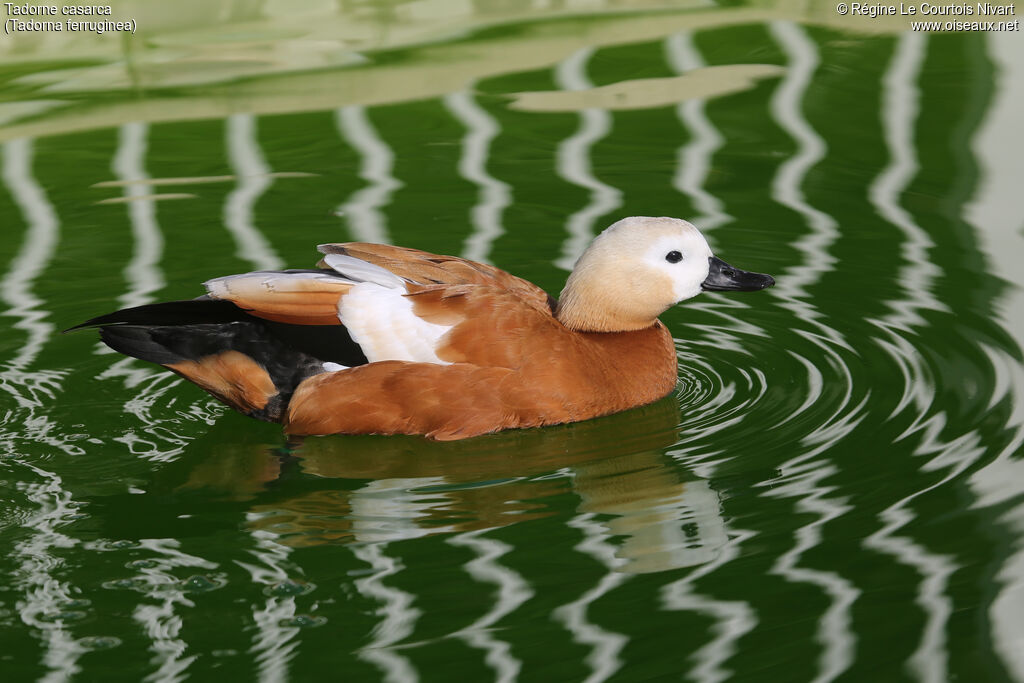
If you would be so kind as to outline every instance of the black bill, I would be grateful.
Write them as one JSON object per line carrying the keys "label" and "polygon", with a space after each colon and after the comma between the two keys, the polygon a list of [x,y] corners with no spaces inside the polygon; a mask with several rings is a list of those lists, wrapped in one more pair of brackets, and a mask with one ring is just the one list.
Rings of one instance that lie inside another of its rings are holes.
{"label": "black bill", "polygon": [[706,291],[756,291],[775,285],[775,280],[770,275],[746,271],[735,268],[717,257],[711,256],[709,260],[709,273],[702,285],[702,289]]}

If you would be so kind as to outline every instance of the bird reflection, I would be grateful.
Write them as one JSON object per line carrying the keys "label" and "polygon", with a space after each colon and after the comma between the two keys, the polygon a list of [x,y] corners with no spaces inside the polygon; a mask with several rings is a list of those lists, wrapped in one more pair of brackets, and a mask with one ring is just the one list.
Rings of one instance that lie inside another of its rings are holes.
{"label": "bird reflection", "polygon": [[457,442],[433,442],[414,437],[345,436],[308,438],[283,448],[257,443],[240,443],[235,439],[213,449],[199,462],[193,463],[178,491],[197,490],[251,504],[246,522],[252,530],[268,531],[282,546],[301,547],[341,543],[384,543],[442,533],[460,533],[492,529],[567,512],[558,497],[571,493],[578,501],[571,513],[588,514],[602,526],[616,549],[617,572],[644,573],[702,564],[713,560],[728,539],[716,491],[664,454],[678,441],[679,405],[674,396],[654,404],[615,416],[552,428],[513,431]]}

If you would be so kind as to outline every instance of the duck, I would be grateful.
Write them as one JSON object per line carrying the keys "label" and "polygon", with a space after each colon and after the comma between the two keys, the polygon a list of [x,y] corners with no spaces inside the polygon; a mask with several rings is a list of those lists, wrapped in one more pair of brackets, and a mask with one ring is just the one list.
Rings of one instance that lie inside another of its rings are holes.
{"label": "duck", "polygon": [[771,275],[741,270],[714,256],[703,234],[689,222],[678,218],[633,216],[619,220],[599,234],[579,258],[557,300],[536,285],[489,264],[386,244],[336,243],[319,245],[322,257],[315,268],[247,272],[205,281],[206,294],[194,299],[146,304],[95,317],[69,329],[96,328],[103,343],[120,353],[154,363],[185,378],[231,408],[258,420],[280,423],[291,436],[346,434],[418,435],[442,442],[509,430],[584,421],[652,403],[675,391],[678,375],[674,338],[658,317],[672,306],[706,291],[758,291],[776,284]]}

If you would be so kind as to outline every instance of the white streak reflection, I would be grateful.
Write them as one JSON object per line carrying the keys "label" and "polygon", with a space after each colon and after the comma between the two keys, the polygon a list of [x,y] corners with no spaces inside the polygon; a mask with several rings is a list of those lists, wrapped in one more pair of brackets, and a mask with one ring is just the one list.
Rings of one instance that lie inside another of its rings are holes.
{"label": "white streak reflection", "polygon": [[379,667],[386,681],[394,682],[418,680],[418,676],[410,660],[400,654],[395,646],[411,634],[422,611],[412,606],[416,596],[410,593],[386,584],[384,580],[405,568],[401,561],[383,554],[388,542],[404,540],[454,530],[450,525],[434,527],[421,525],[420,521],[430,516],[433,509],[445,506],[451,502],[444,492],[416,490],[446,484],[444,477],[422,477],[418,478],[394,478],[374,480],[350,494],[352,533],[357,543],[353,550],[355,556],[371,565],[375,571],[372,575],[354,582],[358,592],[381,603],[377,613],[382,619],[373,630],[370,643],[358,651],[359,657]]}
{"label": "white streak reflection", "polygon": [[[712,617],[715,621],[712,640],[695,651],[691,676],[700,681],[719,681],[729,677],[721,666],[735,651],[735,641],[756,624],[752,608],[744,601],[725,601],[698,594],[693,589],[693,582],[736,556],[739,540],[750,536],[729,531],[721,512],[718,495],[705,480],[680,481],[674,472],[659,462],[660,453],[640,452],[632,456],[583,464],[576,468],[573,486],[582,500],[581,510],[593,516],[605,528],[603,533],[581,526],[588,534],[588,540],[581,546],[616,572],[630,575],[668,571],[688,567],[694,568],[685,578],[666,585],[662,591],[661,607],[671,611],[691,611]],[[600,643],[602,635],[618,648],[626,641],[621,636],[597,632],[587,642]],[[613,671],[613,662],[606,661],[601,671],[604,675]],[[620,539],[614,547],[603,538]],[[588,518],[577,518],[576,522],[588,522]]]}
{"label": "white streak reflection", "polygon": [[380,137],[370,121],[364,107],[353,105],[336,110],[336,123],[343,138],[359,154],[361,161],[359,176],[370,184],[357,191],[337,209],[337,213],[346,217],[353,236],[359,241],[375,243],[391,243],[386,224],[386,218],[380,209],[388,204],[392,192],[403,185],[392,174],[394,162],[394,153]]}
{"label": "white streak reflection", "polygon": [[[705,112],[706,99],[691,99],[677,104],[677,115],[690,132],[692,139],[678,150],[676,171],[673,177],[673,185],[681,192],[691,197],[695,208],[702,213],[689,219],[703,231],[707,231],[729,221],[732,217],[724,211],[722,201],[704,188],[710,173],[714,154],[724,143],[724,138],[709,120]],[[697,50],[689,33],[676,33],[665,38],[665,50],[668,63],[679,74],[704,67],[705,63]]]}
{"label": "white streak reflection", "polygon": [[224,221],[236,244],[236,255],[261,270],[273,270],[283,267],[283,263],[265,237],[256,227],[253,216],[256,202],[273,182],[270,169],[262,155],[258,142],[255,116],[251,114],[234,114],[226,119],[227,148],[229,160],[237,180],[236,187],[225,200]]}
{"label": "white streak reflection", "polygon": [[[122,307],[140,306],[152,302],[152,293],[164,287],[166,282],[159,265],[164,245],[164,239],[156,215],[156,203],[150,194],[149,176],[145,163],[148,144],[149,126],[145,123],[130,123],[120,126],[117,149],[110,168],[117,178],[116,185],[122,188],[131,226],[133,245],[131,260],[124,271],[129,289],[117,299]],[[99,380],[121,378],[126,388],[135,389],[124,404],[124,411],[136,417],[145,426],[144,430],[127,429],[113,440],[126,444],[133,454],[155,461],[167,461],[177,456],[189,440],[173,432],[170,428],[174,421],[155,418],[149,413],[170,388],[182,381],[164,372],[156,371],[149,365],[141,366],[132,358],[120,358],[95,378]],[[242,253],[244,240],[258,243],[259,234],[254,237],[233,231]],[[99,353],[107,354],[114,352],[100,343]],[[238,203],[229,197],[228,204]],[[238,141],[228,144],[238,147]]]}
{"label": "white streak reflection", "polygon": [[75,502],[60,476],[22,458],[13,441],[22,439],[73,454],[82,454],[82,449],[65,441],[49,414],[34,412],[53,401],[67,372],[39,368],[29,369],[52,336],[54,325],[46,320],[48,312],[42,307],[44,303],[33,291],[33,285],[52,260],[59,238],[59,222],[55,211],[32,172],[33,146],[29,139],[17,139],[3,145],[2,179],[24,218],[26,229],[22,243],[0,285],[0,295],[9,307],[3,315],[19,318],[11,327],[27,333],[14,358],[5,362],[0,373],[0,387],[11,394],[21,410],[17,418],[11,410],[3,421],[19,422],[18,432],[0,434],[7,457],[14,456],[8,467],[19,466],[31,471],[33,481],[18,482],[25,500],[37,509],[23,512],[24,539],[13,545],[13,558],[19,562],[11,581],[23,592],[16,605],[23,623],[31,627],[42,642],[42,664],[47,671],[38,679],[48,683],[69,680],[79,671],[78,660],[85,649],[75,641],[67,626],[76,610],[67,608],[77,590],[57,577],[65,562],[52,551],[76,546],[78,541],[59,530],[75,518]]}
{"label": "white streak reflection", "polygon": [[491,610],[465,628],[452,634],[463,639],[471,646],[486,651],[485,661],[495,672],[497,681],[504,683],[517,680],[522,663],[512,655],[510,644],[495,637],[491,632],[493,626],[532,597],[534,592],[522,575],[496,561],[512,549],[509,545],[483,536],[484,531],[473,531],[453,536],[446,541],[453,546],[469,548],[478,556],[465,565],[465,570],[477,581],[497,585],[498,595]]}
{"label": "white streak reflection", "polygon": [[904,289],[904,297],[890,302],[896,313],[887,320],[905,332],[925,322],[917,311],[921,309],[948,311],[948,307],[931,295],[932,285],[940,269],[929,259],[929,250],[936,245],[900,203],[900,199],[919,168],[915,147],[914,130],[919,108],[919,92],[915,84],[926,54],[927,36],[921,33],[904,33],[899,36],[893,60],[883,79],[882,115],[886,145],[890,155],[890,162],[869,188],[870,199],[882,216],[902,232],[906,240],[902,251],[903,261],[907,264],[901,271],[899,280]]}
{"label": "white streak reflection", "polygon": [[840,576],[838,572],[807,568],[799,564],[804,553],[820,545],[824,526],[849,511],[852,507],[828,497],[834,488],[823,485],[822,481],[838,472],[834,466],[814,461],[798,465],[789,462],[781,468],[786,472],[785,478],[773,480],[771,490],[765,494],[775,497],[790,497],[798,499],[796,507],[799,512],[814,515],[815,519],[797,529],[795,544],[774,563],[772,571],[795,583],[807,583],[818,587],[830,598],[830,605],[820,617],[816,638],[824,646],[819,661],[819,671],[813,680],[819,682],[832,681],[849,668],[853,661],[857,640],[853,633],[851,607],[861,593],[852,582]]}
{"label": "white streak reflection", "polygon": [[[1020,124],[1020,114],[1024,109],[1024,42],[1016,35],[991,32],[988,36],[988,57],[996,64],[994,98],[972,144],[981,174],[976,193],[967,207],[967,216],[976,229],[976,234],[994,273],[1013,285],[1007,286],[994,303],[1002,324],[1014,339],[1018,349],[1024,349],[1024,289],[1020,285],[1020,256],[1024,251],[1024,234],[1021,230],[1020,201],[1020,178],[1024,176],[1024,131]],[[1020,457],[1024,444],[1024,369],[1019,360],[1005,351],[985,348],[994,368],[996,385],[988,406],[990,410],[998,403],[1009,406],[1007,428],[1011,435],[993,462],[969,476],[971,487],[979,496],[978,507],[1002,505],[1019,497],[1024,476],[1024,460]],[[998,593],[990,606],[991,632],[994,648],[1011,674],[1019,681],[1024,680],[1024,507],[1019,501],[1005,512],[1001,519],[1018,534],[1011,544],[1010,553],[997,573]]]}
{"label": "white streak reflection", "polygon": [[[299,643],[297,639],[300,629],[296,626],[283,625],[296,617],[296,597],[285,595],[279,596],[269,595],[261,609],[253,604],[253,618],[257,632],[251,650],[259,667],[258,680],[262,683],[283,683],[289,680],[288,664]],[[265,590],[288,580],[289,576],[285,567],[289,562],[290,548],[277,542],[275,534],[257,529],[252,532],[258,546],[251,552],[260,564],[236,562],[250,573],[254,583],[262,585]],[[247,513],[247,521],[251,524],[257,521],[261,515],[257,513]]]}
{"label": "white streak reflection", "polygon": [[883,78],[882,116],[886,144],[891,161],[869,188],[869,196],[880,215],[902,232],[904,237],[901,253],[903,264],[897,278],[902,287],[902,296],[886,302],[894,312],[877,323],[891,335],[899,365],[904,374],[904,389],[899,403],[891,415],[896,416],[913,400],[919,417],[926,413],[933,398],[926,368],[919,353],[905,340],[905,334],[926,323],[919,311],[928,310],[949,311],[948,307],[932,295],[932,286],[940,271],[928,256],[935,243],[900,204],[901,196],[913,179],[919,167],[915,149],[914,130],[919,108],[919,93],[915,84],[926,54],[927,37],[920,33],[905,33],[899,37],[893,59]]}
{"label": "white streak reflection", "polygon": [[927,371],[918,352],[908,347],[904,334],[926,323],[919,313],[921,309],[949,310],[930,293],[939,270],[929,259],[928,250],[935,245],[900,203],[900,198],[918,170],[914,133],[918,112],[919,93],[916,83],[926,55],[927,37],[919,33],[904,33],[898,37],[894,57],[883,78],[882,121],[890,162],[869,188],[870,199],[883,217],[903,233],[902,265],[898,278],[904,296],[887,302],[894,312],[876,323],[889,334],[893,343],[887,346],[904,375],[905,386],[903,397],[892,416],[899,414],[912,398],[916,407],[913,424],[901,438],[914,431],[923,431],[924,441],[914,454],[945,452],[929,461],[924,470],[948,462],[954,465],[940,482],[919,490],[888,507],[880,514],[885,526],[864,541],[864,546],[892,555],[900,562],[916,569],[923,578],[919,586],[916,602],[925,611],[926,621],[920,644],[907,662],[920,680],[937,683],[949,679],[946,626],[952,611],[952,600],[946,593],[949,577],[958,567],[952,557],[932,553],[907,536],[896,536],[895,532],[917,517],[910,505],[914,499],[947,483],[966,467],[978,455],[960,444],[940,445],[932,440],[945,418],[940,415],[927,417],[933,398]]}
{"label": "white streak reflection", "polygon": [[400,561],[384,554],[386,544],[368,543],[353,547],[353,554],[374,568],[373,575],[354,581],[360,595],[375,599],[382,605],[375,613],[383,618],[373,629],[370,643],[357,652],[360,658],[378,667],[388,683],[401,683],[418,680],[418,675],[410,660],[397,652],[395,645],[412,634],[415,623],[422,613],[412,605],[416,597],[410,593],[385,584],[383,580],[401,571],[405,567]]}
{"label": "white streak reflection", "polygon": [[[794,545],[774,563],[772,571],[792,582],[814,585],[824,592],[830,603],[818,622],[816,639],[823,645],[815,681],[832,681],[849,668],[853,661],[857,641],[851,626],[851,608],[861,591],[837,572],[800,566],[804,554],[821,543],[822,527],[851,509],[843,502],[828,497],[832,490],[821,482],[836,472],[834,465],[812,459],[847,433],[864,417],[855,417],[865,402],[847,414],[843,411],[851,402],[853,381],[835,346],[849,348],[836,331],[820,322],[820,315],[809,301],[808,288],[831,270],[836,260],[828,251],[838,236],[836,220],[807,202],[801,188],[810,169],[825,156],[825,141],[810,125],[802,111],[802,103],[820,60],[816,46],[799,26],[789,22],[772,22],[769,30],[787,56],[787,72],[771,100],[772,116],[797,144],[795,154],[781,165],[773,179],[772,194],[775,200],[799,213],[811,229],[810,234],[797,242],[797,247],[804,255],[803,263],[780,280],[779,293],[784,305],[815,329],[815,334],[804,335],[824,351],[846,381],[846,390],[841,404],[828,420],[802,440],[809,451],[789,460],[780,467],[783,475],[765,495],[796,498],[796,508],[816,517],[796,531]],[[814,363],[806,363],[809,387],[815,384]]]}
{"label": "white streak reflection", "polygon": [[788,269],[777,281],[776,292],[783,305],[814,328],[814,334],[805,336],[842,363],[832,346],[853,350],[833,327],[821,322],[821,315],[811,301],[809,287],[817,283],[825,273],[831,272],[837,260],[829,251],[839,236],[837,224],[832,217],[808,203],[801,188],[808,172],[825,156],[826,142],[808,122],[802,111],[802,102],[820,61],[816,46],[799,26],[788,22],[773,22],[770,26],[771,33],[785,52],[788,60],[786,74],[771,99],[771,111],[776,122],[796,143],[795,153],[780,166],[772,181],[772,195],[775,201],[796,211],[804,218],[811,232],[793,244],[803,257],[799,265]]}
{"label": "white streak reflection", "polygon": [[187,642],[179,636],[184,622],[178,611],[179,607],[191,608],[196,605],[186,594],[174,570],[181,568],[215,569],[216,565],[208,561],[181,551],[178,539],[144,539],[139,545],[155,554],[153,565],[139,569],[145,584],[144,595],[154,602],[147,604],[141,603],[136,606],[134,617],[141,625],[151,641],[150,649],[154,654],[151,662],[157,669],[142,680],[163,683],[177,683],[189,677],[189,668],[198,655],[186,653],[190,650]]}
{"label": "white streak reflection", "polygon": [[[801,188],[808,172],[825,154],[825,141],[811,126],[802,112],[802,102],[819,62],[817,48],[800,27],[788,22],[772,22],[770,31],[787,56],[787,72],[772,98],[771,109],[774,119],[796,142],[795,154],[780,166],[772,182],[773,199],[803,216],[811,230],[808,236],[797,241],[794,246],[804,255],[800,265],[787,270],[786,274],[778,279],[775,290],[782,306],[789,309],[813,329],[794,331],[826,353],[828,363],[842,380],[832,384],[843,387],[843,395],[832,414],[802,441],[812,449],[788,462],[783,467],[795,467],[818,455],[848,431],[864,416],[856,417],[867,401],[867,395],[853,410],[849,409],[853,396],[853,380],[849,366],[838,350],[854,351],[837,331],[820,320],[821,315],[810,300],[809,286],[819,282],[823,274],[830,271],[836,260],[829,250],[838,237],[837,225],[832,217],[808,203]],[[811,372],[814,362],[799,359],[808,369],[808,383],[811,393],[820,373]],[[776,427],[790,420],[791,416],[779,423]]]}
{"label": "white streak reflection", "polygon": [[607,572],[594,587],[586,591],[576,600],[556,608],[553,614],[554,618],[563,623],[572,634],[575,642],[591,646],[591,652],[585,657],[585,661],[592,671],[584,680],[588,683],[595,683],[606,680],[622,667],[623,661],[619,655],[628,642],[628,636],[607,630],[590,621],[587,615],[589,606],[623,583],[630,575],[617,571],[626,562],[616,556],[616,548],[608,541],[609,535],[604,525],[594,519],[596,514],[587,513],[574,516],[567,525],[579,530],[586,536],[574,549],[589,555],[603,565]]}
{"label": "white streak reflection", "polygon": [[131,227],[133,243],[132,257],[124,272],[130,289],[119,298],[120,307],[131,307],[151,303],[151,294],[164,286],[165,281],[159,268],[159,263],[163,248],[163,237],[156,219],[155,201],[147,196],[150,190],[144,183],[149,177],[145,169],[145,160],[149,127],[147,123],[138,122],[125,124],[119,128],[118,145],[112,164],[112,170],[123,186]]}
{"label": "white streak reflection", "polygon": [[[132,390],[123,407],[124,412],[135,417],[142,428],[126,428],[123,433],[114,440],[125,444],[133,454],[152,461],[166,462],[175,459],[183,450],[192,437],[176,433],[173,428],[180,421],[175,418],[163,418],[152,415],[153,408],[157,406],[162,414],[174,406],[174,401],[166,399],[168,392],[183,381],[178,377],[163,371],[139,366],[135,359],[123,357],[97,376],[97,380],[121,378],[126,388]],[[197,403],[188,405],[187,419],[192,420],[200,416],[196,411]],[[211,398],[207,403],[213,410],[217,410],[215,401]],[[184,417],[179,410],[177,418]]]}
{"label": "white streak reflection", "polygon": [[[598,141],[606,137],[611,130],[612,117],[606,110],[586,109],[580,112],[580,127],[574,135],[560,143],[557,152],[556,170],[559,176],[576,185],[590,191],[590,202],[567,219],[567,229],[569,236],[562,246],[562,256],[555,261],[555,265],[566,270],[571,270],[579,257],[594,238],[594,223],[596,219],[619,207],[621,203],[621,191],[601,181],[594,175],[590,155],[591,147]],[[555,80],[562,90],[580,90],[594,87],[586,75],[586,66],[593,53],[593,48],[584,48],[574,53],[556,66]]]}
{"label": "white streak reflection", "polygon": [[461,257],[489,264],[489,256],[494,240],[505,232],[502,223],[502,213],[511,202],[511,186],[493,177],[487,170],[490,143],[500,131],[500,126],[495,118],[476,102],[471,92],[461,91],[447,95],[444,99],[445,105],[452,114],[468,130],[462,140],[462,152],[458,166],[460,175],[478,186],[478,201],[471,211],[472,235],[467,239]]}
{"label": "white streak reflection", "polygon": [[695,587],[699,579],[712,573],[737,557],[742,543],[753,536],[752,532],[732,529],[728,533],[729,539],[711,561],[697,568],[687,576],[664,586],[661,590],[662,609],[674,611],[691,611],[711,617],[716,622],[712,629],[714,637],[694,652],[692,658],[696,663],[689,673],[690,678],[701,683],[718,683],[730,679],[732,672],[724,668],[724,663],[736,653],[739,639],[754,629],[758,622],[755,611],[749,602],[741,600],[721,600],[696,592]]}
{"label": "white streak reflection", "polygon": [[37,506],[37,510],[21,524],[32,533],[14,546],[14,557],[21,561],[13,576],[14,582],[24,594],[17,606],[22,622],[35,630],[41,639],[44,650],[42,663],[48,672],[38,680],[50,683],[69,680],[79,671],[78,660],[85,650],[74,638],[65,622],[72,620],[66,605],[72,602],[76,590],[56,577],[65,563],[54,554],[52,550],[71,548],[78,544],[77,540],[59,531],[60,527],[69,523],[76,510],[69,491],[64,489],[61,476],[27,463],[18,463],[33,472],[37,482],[22,484],[26,499]]}
{"label": "white streak reflection", "polygon": [[52,336],[54,325],[46,320],[50,313],[40,307],[44,302],[33,293],[32,285],[49,264],[56,250],[59,234],[59,223],[55,210],[32,173],[33,148],[30,139],[16,139],[3,144],[3,180],[24,218],[27,228],[23,243],[0,284],[0,295],[9,307],[3,315],[19,318],[11,327],[25,332],[27,336],[14,358],[6,362],[0,378],[0,387],[12,395],[22,408],[37,407],[54,398],[60,382],[66,372],[42,369],[26,370]]}
{"label": "white streak reflection", "polygon": [[373,480],[350,494],[353,536],[357,541],[373,543],[403,540],[454,530],[453,525],[421,526],[418,521],[430,517],[432,509],[444,507],[450,502],[446,494],[435,491],[417,492],[417,488],[440,486],[446,484],[444,477],[392,478]]}
{"label": "white streak reflection", "polygon": [[948,680],[948,653],[946,643],[945,627],[952,610],[952,601],[945,593],[949,576],[959,567],[948,557],[931,553],[924,547],[905,536],[895,536],[895,532],[914,520],[916,515],[908,506],[913,499],[948,482],[954,475],[950,475],[937,484],[920,490],[891,506],[880,514],[885,526],[864,541],[864,546],[893,556],[900,562],[914,568],[924,577],[919,586],[916,602],[925,612],[927,619],[920,643],[908,662],[920,680],[930,683],[937,683]]}
{"label": "white streak reflection", "polygon": [[[802,112],[802,102],[819,63],[816,45],[807,36],[803,29],[789,22],[774,22],[770,25],[771,33],[786,53],[788,60],[786,75],[775,92],[771,101],[772,113],[775,120],[797,144],[796,152],[780,166],[772,182],[772,194],[776,201],[799,212],[813,232],[796,246],[807,256],[798,270],[779,280],[792,291],[791,295],[807,297],[807,286],[818,281],[823,273],[832,271],[837,259],[827,251],[838,237],[837,223],[832,217],[808,203],[801,188],[808,172],[825,156],[826,142],[811,126]],[[817,317],[813,311],[806,311],[808,317]]]}

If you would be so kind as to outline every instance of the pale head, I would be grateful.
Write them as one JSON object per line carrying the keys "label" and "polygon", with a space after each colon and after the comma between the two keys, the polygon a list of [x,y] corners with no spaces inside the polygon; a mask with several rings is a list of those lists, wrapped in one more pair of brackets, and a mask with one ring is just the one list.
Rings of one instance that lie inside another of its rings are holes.
{"label": "pale head", "polygon": [[665,217],[631,217],[616,222],[598,236],[579,259],[562,292],[556,316],[563,324],[574,330],[606,332],[643,329],[655,323],[658,316],[674,304],[697,295],[704,289],[729,289],[746,290],[761,289],[775,283],[769,276],[734,269],[714,257],[704,237],[692,224],[680,219]]}

